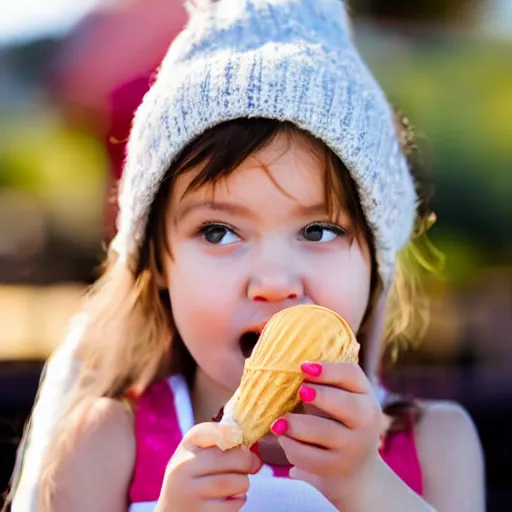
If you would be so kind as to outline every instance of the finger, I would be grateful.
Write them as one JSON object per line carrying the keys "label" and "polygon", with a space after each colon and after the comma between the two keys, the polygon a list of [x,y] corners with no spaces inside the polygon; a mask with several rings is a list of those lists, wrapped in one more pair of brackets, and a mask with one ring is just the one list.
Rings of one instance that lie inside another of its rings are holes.
{"label": "finger", "polygon": [[288,422],[288,428],[285,434],[288,437],[300,442],[326,449],[339,449],[351,442],[352,437],[351,432],[343,425],[333,420],[307,414],[293,414],[289,413],[285,418]]}
{"label": "finger", "polygon": [[236,473],[244,475],[256,473],[261,468],[262,462],[260,458],[248,449],[244,447],[235,448],[224,452],[215,446],[214,448],[208,448],[196,453],[194,457],[194,469],[191,473],[191,476],[198,477],[223,473]]}
{"label": "finger", "polygon": [[289,437],[283,436],[278,439],[290,463],[294,466],[317,475],[325,475],[329,474],[330,469],[339,459],[339,453],[299,442]]}
{"label": "finger", "polygon": [[[339,479],[338,477],[334,483],[332,476],[321,476],[302,469],[296,466],[295,466],[290,469],[289,478],[295,480],[300,480],[309,484],[314,487],[330,501],[336,501],[335,496],[339,490]],[[335,494],[333,497],[333,491]]]}
{"label": "finger", "polygon": [[368,393],[372,388],[368,379],[361,368],[357,364],[349,363],[313,362],[306,362],[301,365],[301,369],[307,381],[338,387],[353,393]]}
{"label": "finger", "polygon": [[302,400],[314,406],[322,411],[329,416],[342,423],[347,427],[352,429],[363,428],[377,421],[380,421],[381,409],[373,392],[365,394],[352,393],[339,388],[315,384],[308,382],[301,386],[299,390],[299,394]]}
{"label": "finger", "polygon": [[244,506],[247,501],[246,495],[235,497],[231,497],[225,500],[221,501],[222,507],[218,508],[219,512],[238,512]]}
{"label": "finger", "polygon": [[232,498],[232,500],[237,499],[233,497],[247,494],[249,487],[249,480],[248,476],[235,473],[223,473],[225,474],[220,474],[198,477],[194,482],[197,487],[197,495],[204,499],[223,499]]}
{"label": "finger", "polygon": [[225,499],[213,499],[206,501],[202,501],[201,512],[236,512],[240,511],[245,504],[247,500],[245,496],[242,497]]}
{"label": "finger", "polygon": [[185,435],[183,441],[185,446],[193,451],[206,448],[217,446],[225,450],[240,445],[242,440],[240,428],[234,424],[225,424],[210,422],[205,422],[196,425],[189,430]]}

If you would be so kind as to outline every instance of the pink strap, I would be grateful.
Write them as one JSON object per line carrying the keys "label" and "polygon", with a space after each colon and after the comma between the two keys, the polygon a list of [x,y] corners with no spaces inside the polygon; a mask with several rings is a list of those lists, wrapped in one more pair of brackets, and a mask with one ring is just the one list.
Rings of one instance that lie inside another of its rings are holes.
{"label": "pink strap", "polygon": [[[159,496],[167,464],[180,443],[182,436],[175,405],[173,393],[167,380],[163,380],[154,384],[141,396],[136,405],[135,409],[136,461],[134,474],[129,494],[131,503],[156,501]],[[413,426],[411,422],[405,430],[387,436],[380,453],[383,459],[410,488],[421,495],[423,491],[421,470],[414,437]],[[290,466],[272,466],[274,477],[288,477]]]}
{"label": "pink strap", "polygon": [[406,484],[419,495],[423,494],[422,472],[415,441],[413,424],[409,422],[406,429],[402,431],[388,435],[380,452],[383,459]]}
{"label": "pink strap", "polygon": [[174,396],[166,379],[154,384],[141,396],[136,405],[135,412],[136,461],[134,474],[128,497],[132,503],[158,500],[167,464],[180,442],[182,438],[174,403]]}

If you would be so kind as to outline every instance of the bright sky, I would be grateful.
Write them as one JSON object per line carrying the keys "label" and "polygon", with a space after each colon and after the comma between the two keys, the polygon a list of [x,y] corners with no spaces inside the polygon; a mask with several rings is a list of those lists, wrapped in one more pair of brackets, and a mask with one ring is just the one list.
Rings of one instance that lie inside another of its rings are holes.
{"label": "bright sky", "polygon": [[484,23],[484,28],[485,32],[491,35],[494,34],[503,37],[512,37],[512,0],[487,0],[489,4],[488,14]]}
{"label": "bright sky", "polygon": [[100,3],[107,3],[103,0],[0,0],[0,44],[10,41],[25,40],[53,33],[58,33],[66,30],[79,20],[86,13]]}

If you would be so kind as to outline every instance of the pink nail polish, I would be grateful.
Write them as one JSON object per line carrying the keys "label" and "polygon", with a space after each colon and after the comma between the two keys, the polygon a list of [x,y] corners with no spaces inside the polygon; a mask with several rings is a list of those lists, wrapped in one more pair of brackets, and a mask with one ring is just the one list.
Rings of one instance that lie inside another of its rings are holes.
{"label": "pink nail polish", "polygon": [[313,377],[317,377],[321,375],[323,369],[321,364],[317,363],[310,363],[306,362],[301,365],[301,368],[302,372],[308,375]]}
{"label": "pink nail polish", "polygon": [[272,424],[271,429],[271,430],[275,435],[280,436],[284,434],[285,434],[289,427],[289,424],[287,420],[283,418],[279,418]]}
{"label": "pink nail polish", "polygon": [[299,390],[299,396],[302,401],[307,403],[310,402],[314,401],[316,397],[316,391],[312,388],[305,385],[302,385]]}

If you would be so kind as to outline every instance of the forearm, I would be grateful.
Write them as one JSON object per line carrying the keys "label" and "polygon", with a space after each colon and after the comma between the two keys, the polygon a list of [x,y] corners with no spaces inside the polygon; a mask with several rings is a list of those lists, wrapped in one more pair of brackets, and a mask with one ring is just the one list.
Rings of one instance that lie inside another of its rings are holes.
{"label": "forearm", "polygon": [[379,458],[367,478],[361,481],[365,482],[363,486],[351,485],[344,486],[345,491],[334,503],[337,509],[344,512],[395,512],[399,510],[407,510],[407,512],[437,512],[434,508],[426,502],[400,479],[383,460]]}

